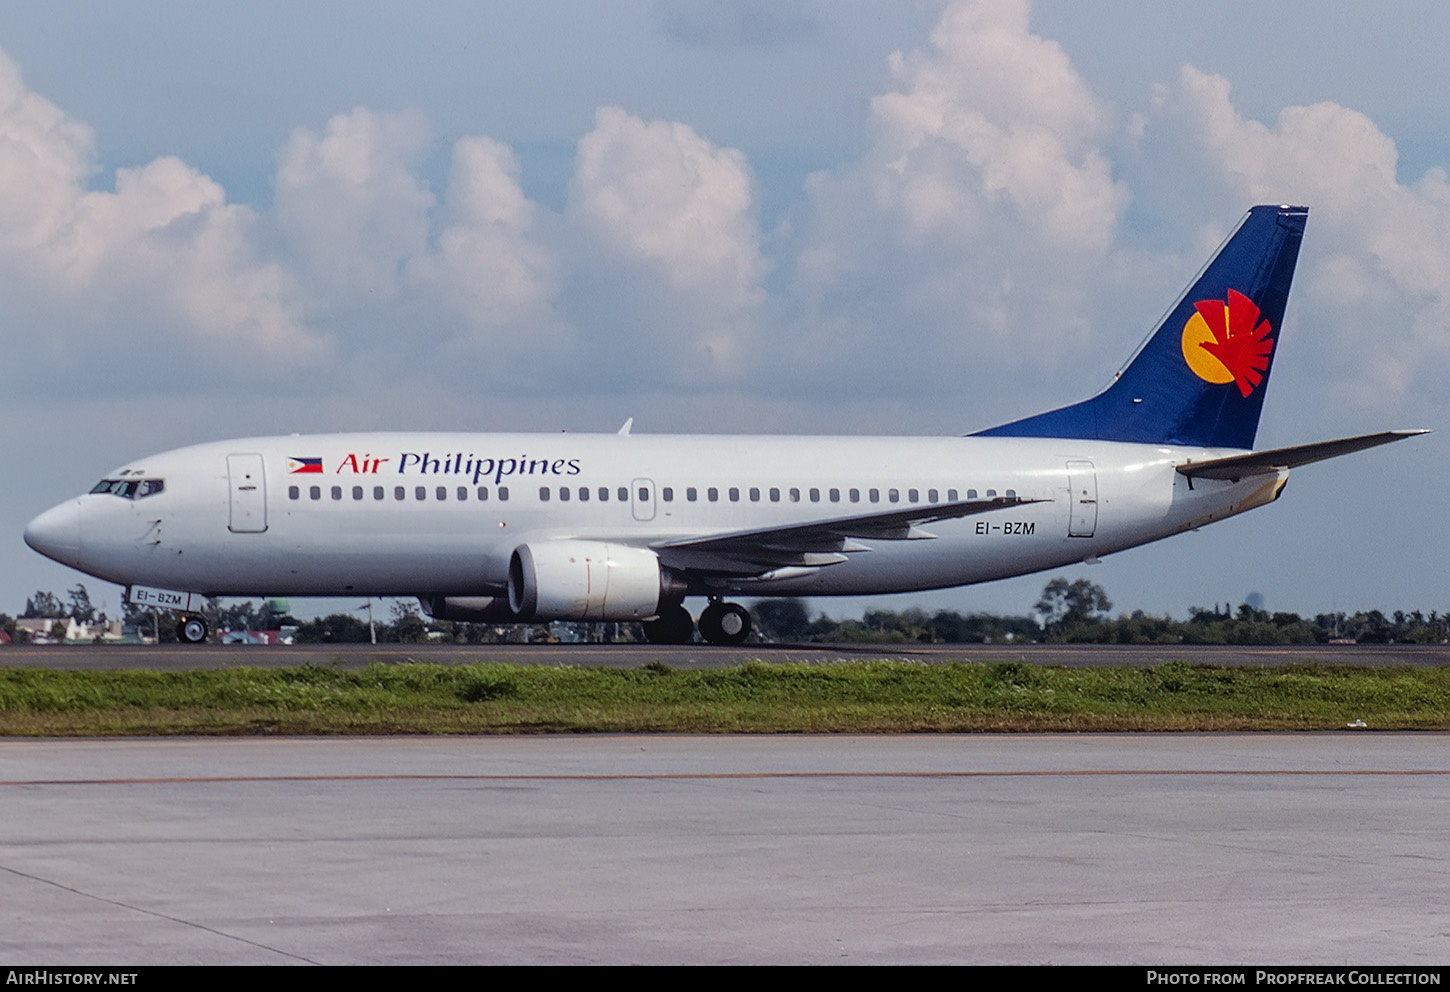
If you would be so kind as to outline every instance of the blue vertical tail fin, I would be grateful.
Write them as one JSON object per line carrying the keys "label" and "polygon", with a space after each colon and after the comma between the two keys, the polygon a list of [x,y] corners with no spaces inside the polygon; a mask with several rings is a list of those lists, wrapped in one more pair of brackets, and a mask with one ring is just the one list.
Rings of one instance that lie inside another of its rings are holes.
{"label": "blue vertical tail fin", "polygon": [[979,432],[973,436],[1054,437],[1250,449],[1254,441],[1308,212],[1305,207],[1255,206],[1247,215],[1107,389],[1079,403]]}

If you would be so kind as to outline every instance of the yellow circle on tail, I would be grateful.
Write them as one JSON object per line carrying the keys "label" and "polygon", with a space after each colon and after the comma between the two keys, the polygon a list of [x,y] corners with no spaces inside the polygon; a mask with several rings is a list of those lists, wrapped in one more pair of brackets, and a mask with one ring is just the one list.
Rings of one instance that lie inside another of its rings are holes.
{"label": "yellow circle on tail", "polygon": [[1181,344],[1183,355],[1190,369],[1203,380],[1216,384],[1224,384],[1234,381],[1234,375],[1219,359],[1202,347],[1202,343],[1215,340],[1214,335],[1201,313],[1195,312],[1185,326]]}

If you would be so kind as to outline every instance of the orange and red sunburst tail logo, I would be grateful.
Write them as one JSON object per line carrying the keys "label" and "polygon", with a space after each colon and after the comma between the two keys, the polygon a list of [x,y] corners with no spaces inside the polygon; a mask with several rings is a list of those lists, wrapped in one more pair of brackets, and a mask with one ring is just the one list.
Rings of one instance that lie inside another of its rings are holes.
{"label": "orange and red sunburst tail logo", "polygon": [[1260,310],[1247,296],[1230,288],[1226,301],[1208,300],[1195,302],[1196,312],[1185,325],[1182,340],[1182,350],[1189,368],[1203,380],[1217,384],[1235,382],[1243,397],[1248,397],[1261,382],[1268,368],[1274,344],[1273,331],[1267,320],[1260,320]]}

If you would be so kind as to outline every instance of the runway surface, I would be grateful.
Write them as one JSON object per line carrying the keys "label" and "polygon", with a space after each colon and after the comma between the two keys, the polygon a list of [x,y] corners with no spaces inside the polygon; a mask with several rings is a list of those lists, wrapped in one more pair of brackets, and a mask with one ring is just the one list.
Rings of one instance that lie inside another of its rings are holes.
{"label": "runway surface", "polygon": [[190,646],[9,645],[0,648],[0,667],[29,667],[59,669],[151,669],[170,670],[296,666],[312,664],[358,668],[374,662],[459,664],[481,662],[635,668],[658,660],[677,668],[709,668],[739,665],[751,660],[833,662],[888,657],[928,663],[1013,661],[1073,667],[1100,666],[1146,667],[1172,660],[1215,666],[1318,664],[1366,666],[1450,666],[1450,645],[1316,645],[1308,646],[1134,645],[749,645],[740,647],[564,644],[544,645],[365,644],[301,645],[269,647],[208,645]]}
{"label": "runway surface", "polygon": [[1442,964],[1449,950],[1450,735],[1333,733],[1314,735],[1163,735],[826,737],[599,737],[0,741],[0,960],[54,964],[237,963],[1247,963]]}

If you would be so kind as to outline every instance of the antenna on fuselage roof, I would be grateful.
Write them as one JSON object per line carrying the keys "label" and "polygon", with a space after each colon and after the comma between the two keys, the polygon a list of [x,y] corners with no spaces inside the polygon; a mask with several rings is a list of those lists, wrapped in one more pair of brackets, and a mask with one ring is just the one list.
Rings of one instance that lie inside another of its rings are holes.
{"label": "antenna on fuselage roof", "polygon": [[617,433],[622,436],[626,436],[630,435],[633,423],[633,418],[631,417],[626,420]]}

